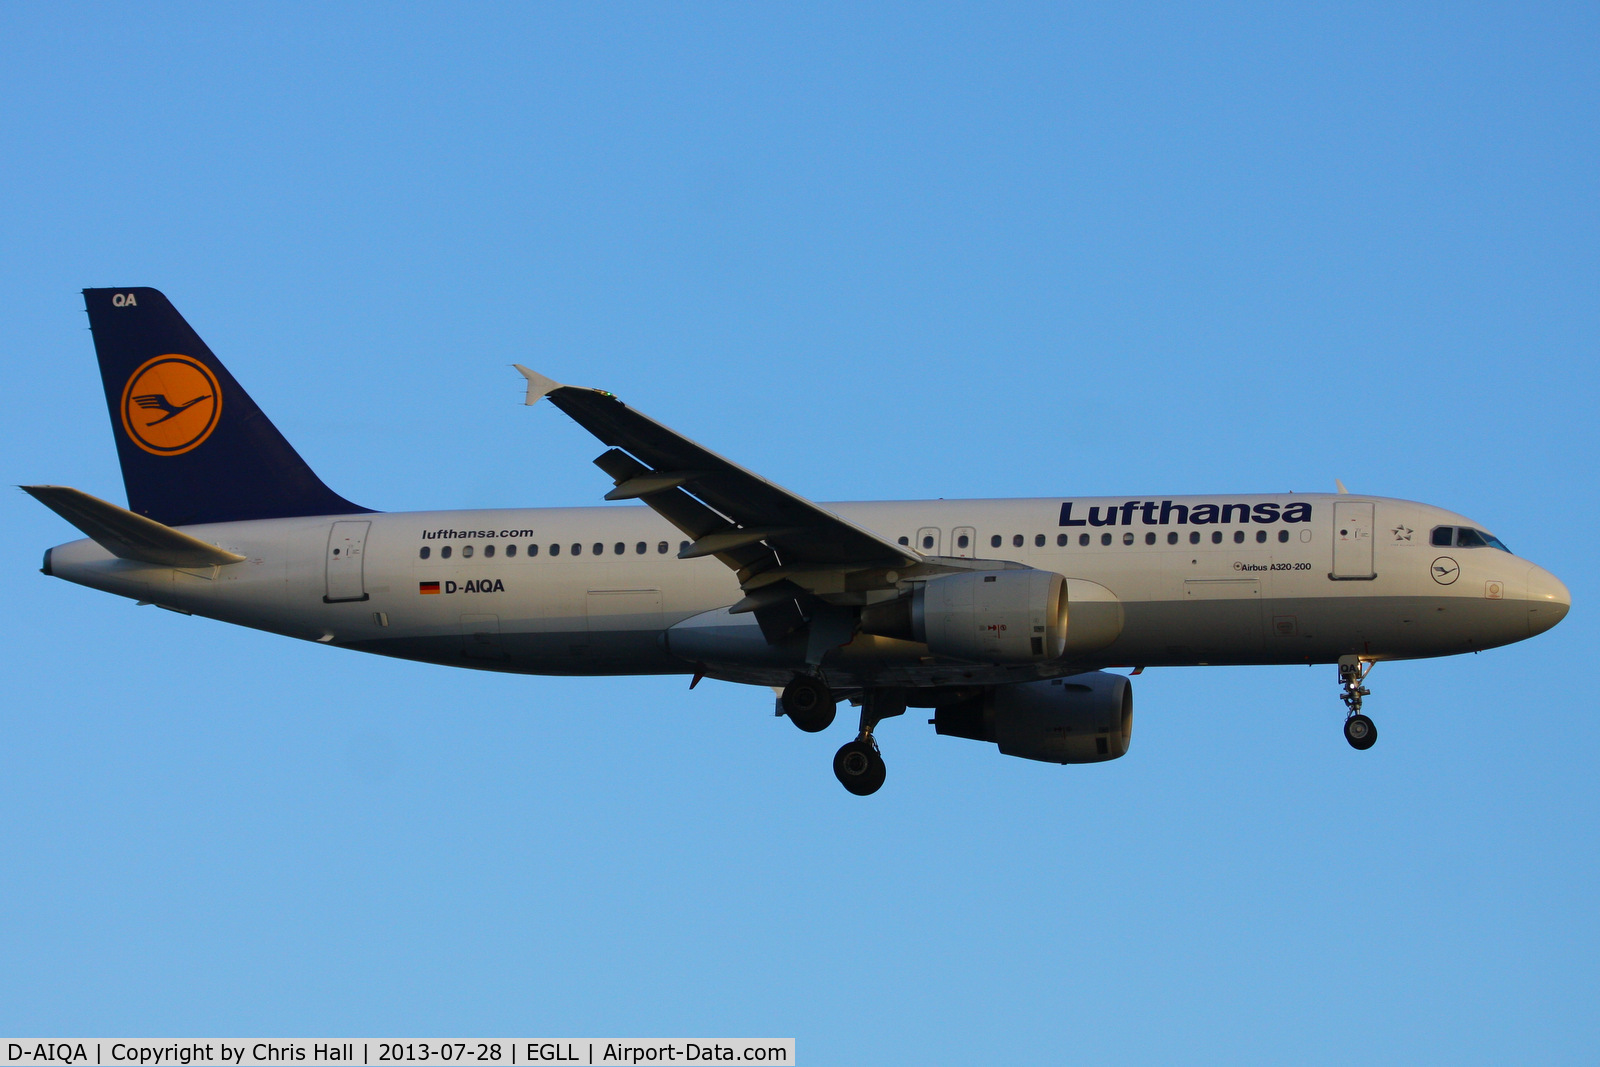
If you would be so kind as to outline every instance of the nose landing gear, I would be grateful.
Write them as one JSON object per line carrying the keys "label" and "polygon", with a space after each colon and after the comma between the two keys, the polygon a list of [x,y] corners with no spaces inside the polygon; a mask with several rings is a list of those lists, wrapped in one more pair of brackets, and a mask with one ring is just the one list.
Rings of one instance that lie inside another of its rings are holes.
{"label": "nose landing gear", "polygon": [[1367,750],[1376,743],[1377,731],[1372,719],[1361,712],[1363,698],[1371,693],[1363,683],[1373,666],[1371,662],[1363,662],[1358,656],[1345,656],[1340,658],[1338,668],[1341,691],[1340,697],[1348,709],[1344,730],[1345,738],[1352,747],[1358,750]]}
{"label": "nose landing gear", "polygon": [[883,719],[903,714],[907,711],[904,699],[892,691],[866,690],[862,695],[859,737],[838,749],[833,763],[835,775],[848,791],[857,796],[871,795],[881,787],[886,777],[886,768],[873,735],[875,728]]}

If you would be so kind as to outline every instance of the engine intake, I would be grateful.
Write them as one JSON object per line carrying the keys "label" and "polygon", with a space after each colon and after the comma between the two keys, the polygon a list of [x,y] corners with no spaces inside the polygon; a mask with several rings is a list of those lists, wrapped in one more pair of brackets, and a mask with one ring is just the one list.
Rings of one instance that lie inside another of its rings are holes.
{"label": "engine intake", "polygon": [[1002,754],[1061,764],[1095,763],[1119,758],[1129,750],[1132,725],[1132,686],[1125,676],[1096,671],[1053,680],[1009,684],[992,687],[971,698],[935,707],[936,733],[996,743]]}

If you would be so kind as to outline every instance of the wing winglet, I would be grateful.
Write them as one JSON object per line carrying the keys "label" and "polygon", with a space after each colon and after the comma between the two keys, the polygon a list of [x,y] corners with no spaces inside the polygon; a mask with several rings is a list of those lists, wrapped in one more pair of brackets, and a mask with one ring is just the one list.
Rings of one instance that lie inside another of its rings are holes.
{"label": "wing winglet", "polygon": [[520,364],[512,364],[526,379],[528,383],[525,404],[529,406],[536,404],[543,397],[556,390],[565,387],[560,383],[556,382]]}

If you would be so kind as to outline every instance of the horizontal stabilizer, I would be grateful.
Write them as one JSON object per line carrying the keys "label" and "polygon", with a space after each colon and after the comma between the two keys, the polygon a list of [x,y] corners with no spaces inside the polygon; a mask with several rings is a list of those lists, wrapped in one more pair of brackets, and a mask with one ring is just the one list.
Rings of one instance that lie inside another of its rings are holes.
{"label": "horizontal stabilizer", "polygon": [[76,489],[62,486],[20,486],[23,490],[48,507],[117,557],[160,566],[189,567],[224,565],[243,561],[246,557],[223,549]]}

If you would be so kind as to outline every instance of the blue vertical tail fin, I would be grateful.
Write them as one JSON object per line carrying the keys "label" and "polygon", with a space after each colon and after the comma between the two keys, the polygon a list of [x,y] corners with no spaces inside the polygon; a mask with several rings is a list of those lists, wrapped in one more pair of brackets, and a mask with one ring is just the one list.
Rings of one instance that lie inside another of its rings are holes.
{"label": "blue vertical tail fin", "polygon": [[282,517],[369,512],[333,492],[316,475],[161,292],[143,287],[83,290],[125,484],[129,510],[169,526]]}

